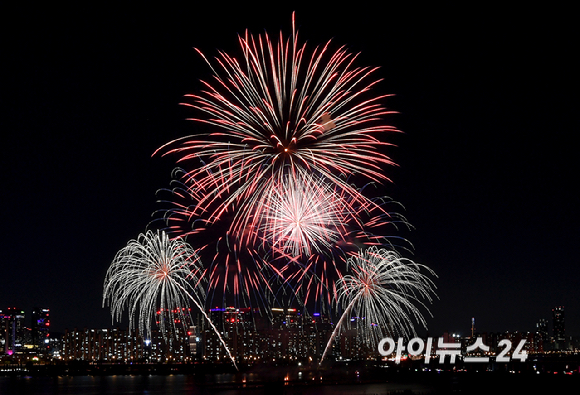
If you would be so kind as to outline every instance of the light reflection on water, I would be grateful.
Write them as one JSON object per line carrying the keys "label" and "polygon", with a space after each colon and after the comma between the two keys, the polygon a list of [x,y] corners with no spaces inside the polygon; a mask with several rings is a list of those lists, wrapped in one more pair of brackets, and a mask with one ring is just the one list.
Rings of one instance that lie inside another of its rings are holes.
{"label": "light reflection on water", "polygon": [[108,376],[70,376],[48,377],[0,377],[0,394],[29,395],[36,394],[41,395],[64,394],[68,395],[117,394],[144,394],[148,395],[167,394],[234,395],[240,394],[251,395],[275,393],[291,395],[332,394],[344,395],[349,394],[387,394],[392,392],[409,390],[418,393],[427,392],[428,388],[419,385],[386,383],[374,384],[317,385],[311,386],[298,385],[294,386],[279,381],[267,383],[258,382],[256,376],[250,373],[238,375],[224,373],[220,374],[206,375],[205,379],[188,375],[148,375],[132,376],[128,375]]}

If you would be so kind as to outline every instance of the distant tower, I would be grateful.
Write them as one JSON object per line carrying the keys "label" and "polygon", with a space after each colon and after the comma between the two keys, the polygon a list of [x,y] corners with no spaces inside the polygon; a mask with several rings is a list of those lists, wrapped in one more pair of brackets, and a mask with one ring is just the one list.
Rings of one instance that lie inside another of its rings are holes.
{"label": "distant tower", "polygon": [[564,306],[560,306],[552,309],[553,330],[553,334],[556,350],[560,350],[564,348],[565,338],[565,321]]}
{"label": "distant tower", "polygon": [[474,337],[475,333],[475,319],[473,316],[472,318],[471,335],[472,339]]}
{"label": "distant tower", "polygon": [[543,342],[547,342],[548,340],[548,320],[542,318],[541,320],[540,318],[536,325],[536,331]]}
{"label": "distant tower", "polygon": [[32,341],[35,348],[40,351],[47,351],[49,342],[50,318],[50,310],[46,308],[34,308],[32,312],[32,320],[31,324],[32,334]]}

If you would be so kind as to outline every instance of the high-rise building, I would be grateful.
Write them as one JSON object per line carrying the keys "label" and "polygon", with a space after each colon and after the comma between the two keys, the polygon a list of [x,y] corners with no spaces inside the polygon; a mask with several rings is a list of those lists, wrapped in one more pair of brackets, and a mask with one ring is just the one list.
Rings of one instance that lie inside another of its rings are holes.
{"label": "high-rise building", "polygon": [[187,332],[189,340],[189,353],[191,356],[192,360],[196,360],[198,358],[199,354],[200,347],[198,347],[200,342],[200,337],[198,336],[197,329],[195,325],[190,325],[188,330]]}
{"label": "high-rise building", "polygon": [[38,352],[43,353],[48,351],[50,342],[50,310],[46,308],[37,308],[39,307],[33,309],[32,314],[31,332],[32,336],[32,345]]}
{"label": "high-rise building", "polygon": [[9,315],[2,310],[0,310],[0,344],[1,348],[0,350],[0,354],[8,354],[9,340]]}
{"label": "high-rise building", "polygon": [[6,354],[11,355],[22,350],[24,346],[26,329],[24,324],[25,314],[23,310],[12,307],[10,307],[0,312],[0,332],[1,342],[3,346],[2,351]]}
{"label": "high-rise building", "polygon": [[[260,360],[263,356],[264,348],[262,343],[265,342],[265,337],[261,338],[257,336],[254,321],[259,313],[257,309],[228,307],[224,308],[215,308],[209,310],[209,317],[234,358],[241,362],[255,361]],[[203,330],[201,331],[203,344],[203,359],[211,361],[229,362],[229,357],[218,336],[212,328],[204,323]]]}
{"label": "high-rise building", "polygon": [[144,343],[137,330],[107,329],[85,329],[81,330],[75,329],[71,331],[66,330],[62,342],[62,356],[65,361],[75,360],[117,362],[124,362],[143,361],[145,357],[144,347]]}
{"label": "high-rise building", "polygon": [[548,325],[548,320],[542,318],[537,322],[536,327],[536,340],[538,352],[543,352],[547,350],[549,346]]}
{"label": "high-rise building", "polygon": [[541,340],[547,341],[548,339],[548,320],[542,318],[541,320],[540,318],[536,325],[536,331],[540,336]]}
{"label": "high-rise building", "polygon": [[561,306],[552,308],[553,331],[554,345],[556,350],[561,350],[565,348],[565,321],[564,306]]}
{"label": "high-rise building", "polygon": [[269,339],[269,353],[267,353],[266,359],[272,358],[272,361],[283,360],[291,360],[299,358],[306,354],[306,350],[304,324],[304,319],[301,313],[295,308],[271,308],[272,320],[272,324],[270,329],[264,332]]}
{"label": "high-rise building", "polygon": [[309,357],[312,356],[321,357],[329,340],[332,333],[333,327],[329,317],[320,313],[313,313],[311,322],[307,321],[305,323],[305,334],[307,337],[307,348],[306,352]]}
{"label": "high-rise building", "polygon": [[159,328],[164,321],[165,332],[160,331],[155,331],[151,339],[146,339],[151,341],[151,351],[150,356],[160,361],[165,361],[180,362],[187,361],[191,357],[190,334],[190,327],[193,326],[193,321],[190,308],[179,308],[172,310],[162,309],[156,312],[156,323]]}

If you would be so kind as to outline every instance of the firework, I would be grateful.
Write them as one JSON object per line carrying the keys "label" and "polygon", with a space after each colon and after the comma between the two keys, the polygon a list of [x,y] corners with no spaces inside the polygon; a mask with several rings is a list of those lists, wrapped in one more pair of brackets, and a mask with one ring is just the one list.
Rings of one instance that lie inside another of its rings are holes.
{"label": "firework", "polygon": [[274,183],[268,192],[265,205],[262,209],[263,214],[259,216],[261,223],[256,234],[261,236],[273,250],[296,257],[302,254],[309,256],[312,252],[321,253],[332,250],[336,243],[346,231],[345,224],[351,213],[351,209],[336,191],[319,179],[309,176],[297,179],[286,175],[283,183]]}
{"label": "firework", "polygon": [[[108,302],[113,317],[120,321],[126,307],[129,314],[129,326],[133,328],[138,326],[140,332],[151,336],[151,324],[158,311],[171,311],[182,317],[179,322],[185,322],[183,308],[189,304],[188,300],[192,301],[204,316],[220,340],[235,366],[235,361],[226,344],[202,307],[203,289],[200,285],[203,278],[202,268],[196,253],[188,244],[179,238],[172,240],[163,232],[149,231],[145,234],[140,234],[137,240],[132,240],[117,253],[106,274],[103,296],[103,308]],[[165,319],[160,319],[160,327],[163,334],[170,328],[166,328]],[[135,315],[139,317],[137,326],[134,321]],[[170,320],[175,329],[175,320]]]}
{"label": "firework", "polygon": [[262,222],[260,234],[268,243],[270,261],[284,277],[284,283],[292,288],[301,304],[305,305],[310,302],[310,298],[317,299],[318,311],[325,311],[336,291],[335,285],[348,267],[347,258],[355,254],[360,248],[376,245],[393,244],[390,237],[375,235],[375,231],[385,231],[385,227],[401,224],[408,226],[406,219],[397,213],[388,213],[386,205],[392,201],[384,198],[362,203],[350,200],[350,196],[342,190],[324,182],[320,177],[306,177],[294,183],[295,179],[288,176],[285,184],[274,186],[261,216]]}
{"label": "firework", "polygon": [[371,247],[348,260],[350,274],[343,276],[337,283],[337,303],[346,307],[330,338],[320,362],[322,363],[334,339],[339,332],[345,320],[351,313],[363,319],[357,320],[357,330],[363,334],[369,344],[374,344],[388,334],[398,333],[408,337],[415,334],[414,319],[426,327],[425,319],[415,304],[425,307],[424,303],[419,299],[425,299],[431,303],[435,286],[433,282],[419,270],[426,269],[431,276],[436,274],[424,265],[419,265],[408,259],[403,258],[396,252],[382,248]]}
{"label": "firework", "polygon": [[200,52],[213,71],[213,82],[203,82],[205,89],[197,95],[187,95],[192,101],[186,104],[200,111],[203,116],[192,120],[206,125],[210,131],[172,141],[157,151],[180,156],[179,161],[191,162],[195,159],[194,168],[188,172],[192,188],[199,192],[192,212],[196,217],[208,214],[207,220],[214,223],[228,212],[236,213],[230,227],[231,233],[243,233],[250,222],[256,219],[256,208],[266,205],[270,186],[274,183],[286,183],[289,176],[303,179],[306,174],[316,174],[348,195],[351,201],[368,202],[367,198],[345,180],[352,175],[383,182],[388,179],[381,170],[382,165],[393,162],[377,149],[387,144],[376,137],[383,133],[397,130],[382,123],[381,118],[390,113],[380,103],[384,96],[374,96],[368,93],[378,81],[372,77],[376,68],[354,66],[357,55],[350,54],[343,46],[334,53],[329,49],[330,42],[309,52],[305,45],[299,44],[293,18],[291,38],[285,39],[281,33],[276,45],[267,34],[252,37],[248,32],[239,38],[242,56],[240,60],[221,51],[213,63]]}
{"label": "firework", "polygon": [[[327,182],[321,176],[304,174],[299,178],[285,176],[283,182],[276,182],[270,185],[261,204],[252,210],[252,217],[243,233],[232,233],[229,229],[229,221],[233,220],[233,212],[218,223],[211,224],[207,219],[195,217],[194,210],[200,191],[195,187],[195,181],[183,169],[175,169],[171,189],[159,190],[160,202],[169,206],[156,212],[156,217],[165,223],[165,231],[177,237],[194,236],[196,241],[202,246],[204,262],[210,262],[208,296],[209,300],[221,299],[227,294],[234,294],[228,299],[236,305],[260,305],[269,310],[269,302],[281,302],[275,295],[281,292],[273,289],[274,284],[284,286],[287,291],[284,295],[293,297],[302,305],[308,304],[320,312],[325,312],[330,308],[335,290],[335,283],[347,268],[346,261],[348,257],[366,246],[387,244],[399,247],[408,247],[406,240],[380,234],[391,234],[401,225],[406,227],[410,226],[403,216],[393,211],[398,209],[398,203],[384,197],[362,202],[354,201],[340,188]],[[369,184],[358,193],[368,192]]]}

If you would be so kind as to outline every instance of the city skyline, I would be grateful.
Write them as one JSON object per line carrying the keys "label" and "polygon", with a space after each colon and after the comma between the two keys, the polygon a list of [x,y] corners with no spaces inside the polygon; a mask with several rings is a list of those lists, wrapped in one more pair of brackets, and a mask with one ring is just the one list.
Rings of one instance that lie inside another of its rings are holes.
{"label": "city skyline", "polygon": [[[258,308],[211,308],[207,312],[213,322],[211,326],[199,315],[194,316],[191,309],[161,310],[156,313],[156,321],[176,321],[178,325],[155,329],[149,333],[143,333],[137,328],[80,328],[66,329],[64,333],[50,333],[50,308],[35,308],[32,314],[31,327],[26,327],[26,312],[14,308],[0,309],[0,356],[7,361],[76,361],[87,361],[111,363],[135,362],[146,363],[183,362],[228,363],[229,359],[245,366],[264,363],[271,361],[321,365],[324,359],[341,360],[371,360],[396,354],[395,364],[400,364],[401,352],[407,356],[419,356],[417,344],[424,350],[424,363],[428,365],[433,357],[438,359],[437,364],[443,364],[446,355],[462,355],[465,362],[480,362],[478,356],[491,363],[489,356],[495,356],[498,363],[510,362],[499,353],[506,347],[516,347],[511,357],[522,362],[528,359],[527,354],[577,354],[580,343],[580,337],[565,336],[565,311],[563,305],[553,308],[552,336],[547,335],[546,320],[540,320],[535,331],[479,332],[472,317],[472,332],[466,335],[447,332],[434,336],[415,336],[411,339],[398,337],[396,333],[385,333],[377,348],[368,342],[366,331],[359,331],[357,322],[366,318],[353,316],[349,319],[350,325],[343,327],[339,336],[334,337],[336,325],[325,315],[306,316],[295,308],[271,308],[271,318],[262,316]],[[457,344],[450,353],[447,344]],[[402,342],[409,342],[406,350]],[[219,334],[226,340],[224,344]]]}
{"label": "city skyline", "polygon": [[[566,47],[570,40],[566,24],[558,24],[553,30],[535,25],[536,12],[527,22],[510,15],[489,15],[496,28],[492,30],[483,15],[464,22],[447,17],[442,24],[398,10],[380,17],[361,12],[326,11],[322,14],[298,7],[296,14],[298,29],[312,47],[328,40],[361,52],[362,63],[380,66],[380,92],[396,94],[384,103],[400,114],[388,119],[405,133],[387,137],[399,146],[388,150],[399,166],[383,168],[392,183],[385,183],[380,189],[407,208],[403,213],[416,230],[400,233],[414,245],[413,259],[432,268],[440,276],[435,281],[439,298],[430,307],[434,317],[427,319],[430,334],[467,328],[474,315],[480,328],[492,331],[532,328],[540,318],[549,319],[552,307],[566,305],[566,325],[578,335],[580,319],[577,279],[580,275],[574,254],[579,233],[577,199],[572,186],[578,165],[573,161],[572,136],[579,123],[572,116],[574,84],[578,83]],[[210,72],[191,47],[199,47],[209,54],[236,46],[236,35],[248,28],[253,32],[290,30],[291,8],[287,8],[266,19],[243,9],[224,11],[217,21],[202,22],[207,13],[194,9],[188,16],[177,13],[91,16],[79,14],[76,20],[54,14],[50,22],[42,14],[15,15],[22,24],[11,32],[8,51],[7,104],[3,118],[9,131],[2,160],[3,193],[3,285],[0,297],[1,304],[30,310],[35,305],[50,306],[56,328],[112,326],[108,310],[101,308],[102,282],[116,251],[144,230],[152,212],[161,208],[156,202],[155,190],[168,187],[174,161],[150,155],[168,139],[195,132],[195,126],[184,119],[192,115],[178,104],[185,94],[195,92]]]}
{"label": "city skyline", "polygon": [[[41,345],[43,338],[51,338],[62,335],[63,331],[53,331],[50,322],[50,309],[37,307],[33,308],[29,316],[25,310],[14,307],[2,307],[0,311],[0,322],[5,323],[0,326],[0,339],[3,343],[2,351],[6,354],[10,346],[14,352],[14,339],[11,334],[14,326],[14,331],[22,332],[17,336],[21,344],[17,347],[23,347],[22,341],[24,330],[28,331],[31,343],[35,346]],[[225,317],[229,314],[253,315],[251,319],[237,320],[245,329],[253,329],[280,328],[284,325],[290,325],[282,317],[293,315],[303,320],[307,318],[336,326],[336,320],[325,314],[317,313],[310,314],[299,308],[285,308],[271,307],[271,314],[260,314],[260,308],[254,307],[237,308],[233,306],[208,308],[205,310],[214,325],[219,328],[223,328],[225,322],[230,320]],[[555,349],[560,349],[561,345],[569,343],[573,337],[578,341],[578,335],[566,335],[565,312],[565,306],[555,306],[552,310],[552,319],[539,318],[533,328],[520,328],[513,331],[505,330],[494,331],[498,334],[513,332],[538,334],[545,342],[552,338]],[[189,307],[185,314],[177,314],[176,310],[172,312],[180,317],[184,324],[163,330],[159,325],[160,315],[164,310],[156,311],[156,323],[151,329],[158,333],[167,332],[170,336],[173,330],[186,330],[188,325],[194,325],[199,329],[215,334],[202,315]],[[482,333],[495,333],[492,331],[478,331],[476,317],[470,319],[471,326],[467,331],[462,328],[456,328],[439,333],[416,333],[421,336],[449,336],[465,338],[473,338]],[[94,328],[78,326],[66,327],[63,332],[87,330],[130,330],[129,325],[123,326],[121,321],[116,324],[98,328]],[[355,327],[349,326],[341,329],[339,333],[343,335],[354,330],[360,335],[364,336],[364,331],[359,332]],[[361,318],[350,313],[350,322]],[[568,329],[568,333],[576,331]],[[138,330],[137,327],[131,330]]]}

